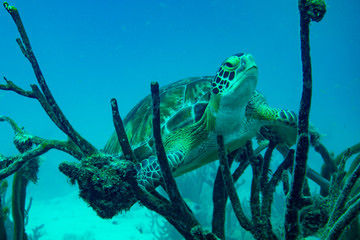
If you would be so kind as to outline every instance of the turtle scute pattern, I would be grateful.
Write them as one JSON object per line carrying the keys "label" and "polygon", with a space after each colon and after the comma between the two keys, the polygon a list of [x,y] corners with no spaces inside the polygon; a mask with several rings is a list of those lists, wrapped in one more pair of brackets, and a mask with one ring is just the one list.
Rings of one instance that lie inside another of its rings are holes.
{"label": "turtle scute pattern", "polygon": [[[189,125],[199,120],[203,114],[210,98],[211,84],[213,77],[208,76],[200,77],[187,78],[160,88],[160,107],[162,135],[164,139],[171,132]],[[127,115],[124,119],[125,130],[127,134],[131,146],[137,159],[141,160],[149,157],[155,153],[154,142],[152,136],[152,102],[151,95],[148,95],[137,104]],[[105,147],[104,152],[112,154],[117,154],[121,153],[120,145],[117,139],[116,133],[113,133]]]}

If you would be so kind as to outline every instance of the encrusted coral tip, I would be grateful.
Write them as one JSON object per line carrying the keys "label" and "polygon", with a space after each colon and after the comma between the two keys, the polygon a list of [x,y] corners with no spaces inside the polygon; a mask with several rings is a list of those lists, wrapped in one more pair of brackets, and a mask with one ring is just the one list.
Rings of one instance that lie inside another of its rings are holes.
{"label": "encrusted coral tip", "polygon": [[326,12],[326,4],[325,0],[307,0],[305,5],[306,9],[306,14],[308,18],[312,21],[318,22],[322,20]]}
{"label": "encrusted coral tip", "polygon": [[17,11],[17,8],[8,4],[9,3],[5,2],[3,4],[6,10],[10,13],[13,11]]}

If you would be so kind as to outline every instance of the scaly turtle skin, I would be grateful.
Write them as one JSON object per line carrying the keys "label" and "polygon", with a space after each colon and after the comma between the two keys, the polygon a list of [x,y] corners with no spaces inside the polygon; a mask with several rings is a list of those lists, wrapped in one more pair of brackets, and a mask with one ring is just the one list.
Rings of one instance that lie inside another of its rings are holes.
{"label": "scaly turtle skin", "polygon": [[[294,112],[270,108],[262,94],[255,90],[257,82],[257,67],[253,57],[249,54],[240,53],[231,56],[223,62],[215,77],[188,78],[169,85],[160,89],[160,108],[162,136],[169,163],[175,177],[193,170],[217,159],[217,148],[216,139],[219,134],[223,135],[226,148],[230,152],[242,147],[245,143],[256,135],[263,126],[266,131],[273,130],[284,134],[278,138],[285,144],[290,145],[295,144],[296,138],[297,117]],[[133,108],[124,120],[125,128],[136,157],[140,162],[135,166],[137,173],[137,180],[140,186],[150,190],[158,186],[161,182],[161,171],[157,160],[152,132],[152,121],[151,96],[147,96]],[[115,132],[105,146],[104,151],[111,154],[120,154],[121,150]]]}

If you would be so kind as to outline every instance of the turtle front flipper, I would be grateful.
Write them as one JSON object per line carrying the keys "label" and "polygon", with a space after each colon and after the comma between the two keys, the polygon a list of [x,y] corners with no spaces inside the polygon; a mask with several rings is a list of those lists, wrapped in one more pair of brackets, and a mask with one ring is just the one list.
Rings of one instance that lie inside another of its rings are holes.
{"label": "turtle front flipper", "polygon": [[267,119],[269,124],[264,125],[260,130],[260,134],[267,139],[275,142],[281,145],[286,145],[289,147],[295,144],[297,139],[297,116],[295,112],[286,110],[281,110],[273,109],[272,110],[275,114],[271,118]]}
{"label": "turtle front flipper", "polygon": [[293,111],[285,110],[281,110],[274,108],[269,107],[264,96],[256,90],[254,94],[250,100],[246,108],[246,118],[256,119],[262,122],[262,126],[260,130],[260,134],[265,138],[273,141],[279,144],[286,145],[290,147],[296,143],[297,135],[297,129],[298,119],[297,114]]}
{"label": "turtle front flipper", "polygon": [[[149,191],[154,189],[160,185],[161,185],[163,181],[160,166],[158,160],[156,156],[151,156],[146,159],[135,165],[135,169],[137,170],[137,179],[139,186],[144,188]],[[183,161],[184,157],[184,153],[181,151],[175,151],[166,154],[172,173]]]}

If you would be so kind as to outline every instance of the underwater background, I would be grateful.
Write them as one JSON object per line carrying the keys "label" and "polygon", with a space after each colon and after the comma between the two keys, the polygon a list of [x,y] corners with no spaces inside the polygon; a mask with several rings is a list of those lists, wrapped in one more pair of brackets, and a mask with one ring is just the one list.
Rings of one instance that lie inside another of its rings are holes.
{"label": "underwater background", "polygon": [[[102,149],[113,130],[110,99],[114,97],[118,100],[120,114],[124,117],[135,104],[150,92],[150,81],[157,81],[162,86],[187,77],[214,75],[223,60],[234,53],[247,52],[254,56],[259,69],[258,90],[266,96],[270,106],[298,111],[301,94],[302,80],[300,49],[298,0],[265,1],[234,1],[174,1],[135,1],[59,1],[29,0],[8,2],[18,8],[46,81],[62,110],[78,132],[98,148]],[[322,141],[328,149],[337,154],[359,141],[360,131],[360,19],[359,15],[360,1],[356,0],[342,1],[328,0],[327,12],[321,23],[311,23],[310,36],[313,75],[313,99],[310,117],[311,123],[323,134]],[[73,159],[64,153],[53,150],[42,157],[38,183],[28,186],[28,196],[33,198],[33,205],[29,213],[29,231],[44,223],[42,239],[110,239],[117,236],[126,239],[160,239],[153,234],[152,224],[154,216],[137,206],[129,212],[112,220],[101,220],[77,195],[78,187],[69,185],[65,176],[58,171],[59,162]],[[51,122],[38,102],[7,91],[0,91],[0,115],[10,116],[30,133],[44,138],[65,139],[65,135]],[[4,8],[0,8],[0,74],[25,89],[30,89],[29,85],[36,82],[31,66],[22,54],[15,40],[19,35],[11,17]],[[12,142],[13,133],[8,124],[0,123],[0,153],[10,156],[18,153]],[[312,168],[319,170],[322,163],[322,158],[311,149],[309,163]],[[244,178],[245,182],[251,183],[251,178]]]}

